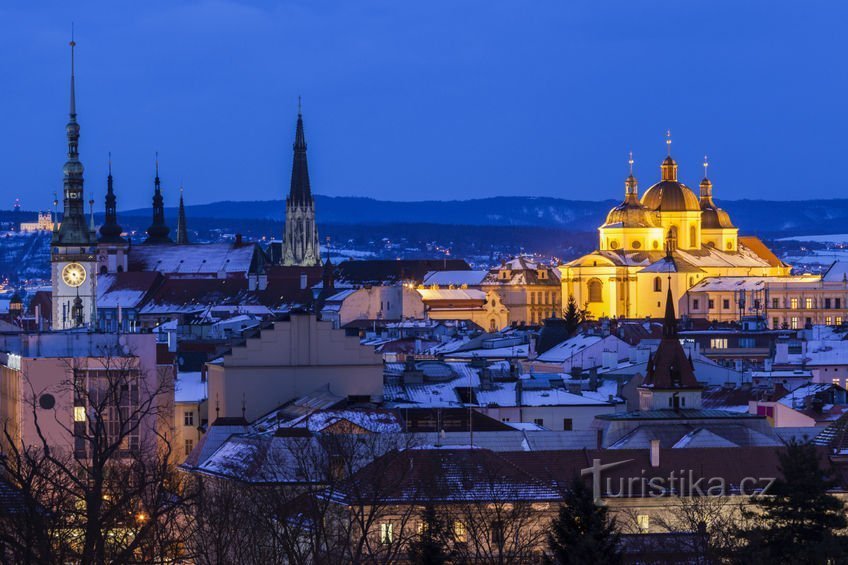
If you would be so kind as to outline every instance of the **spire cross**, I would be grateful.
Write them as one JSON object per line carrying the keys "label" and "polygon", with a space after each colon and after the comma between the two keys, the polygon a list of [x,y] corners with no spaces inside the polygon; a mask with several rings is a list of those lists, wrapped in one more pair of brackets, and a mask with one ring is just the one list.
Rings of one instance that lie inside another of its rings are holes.
{"label": "spire cross", "polygon": [[72,118],[76,116],[75,101],[75,49],[76,43],[74,39],[74,26],[72,22],[72,29],[71,40],[69,44],[71,48],[71,71],[70,114]]}
{"label": "spire cross", "polygon": [[630,174],[632,177],[633,171],[633,163],[634,165],[633,153],[631,150],[629,153],[629,161],[628,159],[629,169]]}
{"label": "spire cross", "polygon": [[108,154],[108,175],[111,176],[112,176],[112,164],[111,151],[109,151]]}
{"label": "spire cross", "polygon": [[708,179],[708,168],[709,164],[707,155],[704,156],[704,161],[703,165],[704,169],[704,177]]}
{"label": "spire cross", "polygon": [[670,130],[671,129],[667,130],[667,137],[666,141],[667,147],[668,156],[671,156],[671,146],[672,142]]}

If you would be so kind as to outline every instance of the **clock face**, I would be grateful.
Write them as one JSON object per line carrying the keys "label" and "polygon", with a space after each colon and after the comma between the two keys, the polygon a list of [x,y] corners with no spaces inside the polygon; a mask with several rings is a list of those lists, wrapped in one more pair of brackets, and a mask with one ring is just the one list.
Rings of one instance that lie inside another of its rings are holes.
{"label": "clock face", "polygon": [[74,287],[79,287],[86,281],[86,271],[84,267],[78,263],[70,263],[63,268],[62,273],[62,279],[67,286]]}

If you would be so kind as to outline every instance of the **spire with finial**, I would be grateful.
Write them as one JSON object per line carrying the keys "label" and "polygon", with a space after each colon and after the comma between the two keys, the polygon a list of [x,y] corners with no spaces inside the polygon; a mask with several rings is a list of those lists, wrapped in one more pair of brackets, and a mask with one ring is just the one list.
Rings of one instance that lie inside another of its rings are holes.
{"label": "spire with finial", "polygon": [[298,97],[298,116],[297,120],[295,141],[293,146],[294,154],[289,200],[296,205],[306,205],[311,204],[312,199],[307,160],[307,145],[306,143],[303,123],[301,97]]}
{"label": "spire with finial", "polygon": [[153,208],[153,216],[151,225],[147,230],[148,237],[144,242],[152,244],[171,243],[172,241],[169,236],[170,228],[165,224],[164,209],[164,201],[161,191],[159,171],[158,151],[155,157],[155,172],[154,185]]}
{"label": "spire with finial", "polygon": [[89,229],[92,234],[96,234],[96,229],[94,217],[94,206],[95,202],[93,198],[89,199],[90,213],[90,222]]}
{"label": "spire with finial", "polygon": [[631,201],[634,203],[638,202],[638,185],[637,180],[633,174],[633,164],[634,166],[633,152],[631,150],[628,156],[629,174],[625,183],[625,191],[626,201]]}
{"label": "spire with finial", "polygon": [[700,197],[702,205],[702,209],[706,204],[711,207],[715,207],[712,201],[712,184],[708,177],[708,170],[709,164],[707,156],[705,154],[703,163],[704,173],[704,177],[700,184]]}
{"label": "spire with finial", "polygon": [[663,338],[674,338],[677,334],[677,322],[673,300],[673,298],[670,281],[667,291],[665,313],[663,323]]}
{"label": "spire with finial", "polygon": [[666,138],[667,150],[667,156],[664,160],[661,166],[661,175],[662,181],[666,181],[677,182],[678,178],[678,168],[677,164],[671,156],[671,148],[672,140],[670,130],[667,130]]}
{"label": "spire with finial", "polygon": [[189,242],[187,233],[186,218],[183,195],[183,187],[181,183],[180,190],[180,195],[177,230],[177,244],[188,244]]}
{"label": "spire with finial", "polygon": [[75,246],[91,244],[92,235],[86,223],[83,194],[83,166],[79,159],[79,146],[80,128],[77,122],[77,116],[75,90],[75,41],[72,27],[71,41],[69,43],[71,52],[69,121],[66,126],[67,148],[67,159],[63,168],[64,210],[61,225],[58,231],[54,231],[53,245],[63,244]]}
{"label": "spire with finial", "polygon": [[113,187],[112,165],[111,152],[108,153],[108,165],[107,188],[105,199],[105,209],[104,222],[100,229],[100,241],[106,243],[121,243],[125,240],[121,237],[122,227],[117,223],[116,197]]}

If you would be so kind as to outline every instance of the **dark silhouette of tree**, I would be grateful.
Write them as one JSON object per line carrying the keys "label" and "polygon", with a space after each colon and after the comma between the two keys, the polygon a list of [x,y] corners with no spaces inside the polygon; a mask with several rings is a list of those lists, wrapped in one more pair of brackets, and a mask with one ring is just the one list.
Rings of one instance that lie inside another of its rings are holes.
{"label": "dark silhouette of tree", "polygon": [[585,313],[579,309],[573,295],[569,295],[566,307],[564,310],[564,317],[569,337],[573,336],[578,330],[580,325],[585,319]]}
{"label": "dark silhouette of tree", "polygon": [[424,507],[421,517],[421,531],[409,544],[409,562],[415,565],[439,565],[448,562],[449,556],[445,549],[448,532],[448,528],[433,505],[429,504]]}
{"label": "dark silhouette of tree", "polygon": [[609,565],[621,563],[620,538],[615,519],[609,516],[606,508],[595,504],[592,492],[581,479],[575,478],[566,492],[557,517],[551,522],[551,530],[548,536],[548,546],[550,554],[547,558],[548,562],[560,565],[580,565],[588,563],[595,563]]}
{"label": "dark silhouette of tree", "polygon": [[756,508],[750,512],[754,525],[740,534],[748,542],[738,557],[748,563],[785,563],[796,564],[841,563],[848,559],[846,548],[846,538],[837,532],[846,528],[844,502],[827,492],[836,485],[827,470],[821,468],[819,453],[811,443],[792,441],[780,455],[780,470],[783,476],[775,481],[767,493],[756,499]]}

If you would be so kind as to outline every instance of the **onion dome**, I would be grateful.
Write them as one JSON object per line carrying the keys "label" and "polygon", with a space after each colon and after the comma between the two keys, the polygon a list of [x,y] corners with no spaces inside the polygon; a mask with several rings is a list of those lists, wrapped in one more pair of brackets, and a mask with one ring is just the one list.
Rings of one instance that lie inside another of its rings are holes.
{"label": "onion dome", "polygon": [[649,188],[642,197],[641,204],[650,211],[701,211],[698,199],[694,192],[685,185],[679,182],[677,176],[678,165],[671,156],[667,156],[661,166],[662,180]]}
{"label": "onion dome", "polygon": [[729,215],[715,204],[712,198],[712,184],[707,175],[707,171],[708,163],[705,156],[704,168],[705,170],[705,176],[700,185],[700,195],[701,221],[702,229],[712,229],[735,228],[730,219]]}

